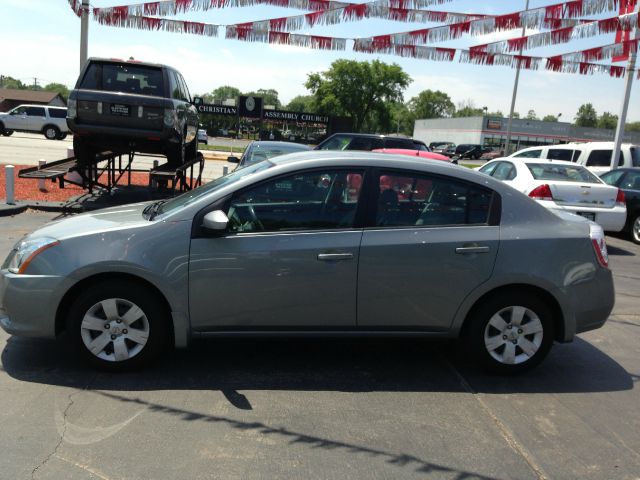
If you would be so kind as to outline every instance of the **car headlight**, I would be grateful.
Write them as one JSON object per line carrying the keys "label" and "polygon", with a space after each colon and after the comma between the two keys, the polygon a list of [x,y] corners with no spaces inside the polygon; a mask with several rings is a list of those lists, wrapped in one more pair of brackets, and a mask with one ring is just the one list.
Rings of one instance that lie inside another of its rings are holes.
{"label": "car headlight", "polygon": [[28,238],[19,242],[13,251],[8,266],[8,270],[13,273],[22,274],[37,255],[47,249],[57,245],[61,242],[57,240],[49,237],[41,237],[30,239]]}

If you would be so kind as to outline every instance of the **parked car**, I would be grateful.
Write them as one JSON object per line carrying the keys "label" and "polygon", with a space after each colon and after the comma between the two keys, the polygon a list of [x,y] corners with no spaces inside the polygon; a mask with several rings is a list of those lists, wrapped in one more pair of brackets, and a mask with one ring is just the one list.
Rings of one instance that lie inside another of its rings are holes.
{"label": "parked car", "polygon": [[504,151],[499,149],[496,149],[486,148],[480,158],[480,160],[484,160],[488,161],[491,160],[498,158],[504,157]]}
{"label": "parked car", "polygon": [[461,144],[459,145],[450,147],[445,150],[443,154],[450,157],[456,157],[459,159],[469,158],[470,159],[478,159],[485,153],[487,149],[478,144]]}
{"label": "parked car", "polygon": [[628,232],[632,241],[637,244],[640,244],[640,169],[634,168],[621,168],[602,174],[600,178],[607,184],[620,188],[624,193],[627,212],[626,222],[623,231]]}
{"label": "parked car", "polygon": [[427,159],[434,160],[444,161],[452,163],[452,159],[446,156],[431,152],[419,150],[415,150],[394,148],[387,148],[383,149],[376,149],[372,151],[375,152],[393,154],[398,154],[414,156]]}
{"label": "parked car", "polygon": [[[479,365],[507,374],[529,369],[544,359],[554,341],[569,342],[579,333],[601,327],[614,306],[614,289],[602,228],[572,214],[562,218],[499,181],[468,169],[406,156],[356,152],[309,152],[280,156],[242,168],[168,201],[146,202],[77,215],[46,225],[18,241],[0,269],[0,325],[11,335],[51,338],[64,335],[85,359],[102,368],[118,370],[136,367],[160,355],[168,344],[186,348],[191,337],[245,335],[396,335],[462,338]],[[416,193],[401,201],[392,187],[401,179],[408,179]]]}
{"label": "parked car", "polygon": [[111,59],[90,58],[85,65],[74,88],[69,95],[67,121],[69,128],[74,134],[74,149],[76,157],[82,162],[92,163],[96,153],[107,150],[114,151],[165,154],[170,164],[179,165],[196,156],[197,150],[196,132],[199,124],[197,109],[193,104],[185,80],[178,71],[166,65]]}
{"label": "parked car", "polygon": [[12,135],[14,131],[18,131],[32,133],[40,133],[50,140],[61,140],[67,137],[68,129],[66,122],[67,109],[63,107],[58,107],[46,105],[20,105],[5,113],[0,113],[0,133],[4,136],[8,136]]}
{"label": "parked car", "polygon": [[443,154],[451,147],[455,148],[456,144],[449,142],[436,142],[435,146],[432,147],[433,143],[430,144],[429,147],[434,153]]}
{"label": "parked car", "polygon": [[534,199],[544,206],[554,211],[559,210],[576,214],[598,223],[606,231],[618,232],[624,227],[627,214],[624,193],[618,188],[608,185],[584,167],[571,162],[521,158],[504,158],[490,161],[478,170],[504,182]]}
{"label": "parked car", "polygon": [[197,134],[197,140],[198,142],[208,144],[208,135],[206,130],[204,129],[198,129]]}
{"label": "parked car", "polygon": [[229,156],[227,160],[229,162],[238,164],[237,168],[242,168],[273,157],[290,153],[310,150],[309,146],[289,142],[275,141],[253,141],[248,145],[240,158],[233,156]]}
{"label": "parked car", "polygon": [[[613,149],[613,142],[589,142],[587,143],[571,143],[556,145],[532,147],[520,150],[509,156],[515,158],[534,158],[571,161],[575,162],[586,167],[597,175],[604,173],[610,170],[610,166]],[[621,149],[618,166],[626,168],[636,167],[640,167],[640,146],[629,144],[622,144]]]}
{"label": "parked car", "polygon": [[315,150],[355,150],[370,151],[378,149],[393,148],[428,151],[429,149],[424,142],[406,137],[369,134],[351,133],[336,133],[327,138],[315,147]]}

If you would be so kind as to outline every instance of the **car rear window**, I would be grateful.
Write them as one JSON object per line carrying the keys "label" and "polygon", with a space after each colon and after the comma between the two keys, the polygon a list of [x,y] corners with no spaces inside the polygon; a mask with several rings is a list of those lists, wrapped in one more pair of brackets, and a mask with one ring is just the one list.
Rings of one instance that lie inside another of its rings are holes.
{"label": "car rear window", "polygon": [[631,158],[633,167],[640,167],[640,147],[635,146],[630,148]]}
{"label": "car rear window", "polygon": [[79,88],[97,90],[128,93],[152,96],[164,96],[164,87],[162,69],[148,66],[140,65],[108,63],[96,63],[91,64],[87,70]]}
{"label": "car rear window", "polygon": [[67,113],[66,109],[59,108],[61,109],[55,108],[49,108],[49,116],[52,118],[66,118]]}
{"label": "car rear window", "polygon": [[528,163],[526,164],[532,175],[537,180],[552,180],[574,182],[601,183],[597,177],[585,168],[578,165],[565,165],[549,163],[550,164],[536,163]]}

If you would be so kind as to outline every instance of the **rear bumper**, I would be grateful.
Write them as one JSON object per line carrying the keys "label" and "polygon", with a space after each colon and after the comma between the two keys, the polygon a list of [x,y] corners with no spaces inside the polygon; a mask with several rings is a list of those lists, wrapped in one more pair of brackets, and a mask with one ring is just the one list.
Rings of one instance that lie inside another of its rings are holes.
{"label": "rear bumper", "polygon": [[71,119],[67,119],[67,123],[71,131],[80,136],[89,138],[93,141],[100,141],[105,143],[109,140],[116,139],[129,141],[134,140],[171,141],[178,143],[180,139],[177,131],[173,128],[164,128],[160,130],[148,129],[126,128],[104,125],[96,125],[81,123]]}
{"label": "rear bumper", "polygon": [[[603,230],[610,232],[619,232],[625,227],[627,212],[626,207],[620,206],[616,206],[612,208],[600,208],[588,207],[566,206],[560,206],[552,202],[538,202],[553,210],[557,210],[577,214],[578,212],[585,213],[591,213],[595,215],[595,222],[602,226]],[[550,203],[554,206],[545,205]]]}

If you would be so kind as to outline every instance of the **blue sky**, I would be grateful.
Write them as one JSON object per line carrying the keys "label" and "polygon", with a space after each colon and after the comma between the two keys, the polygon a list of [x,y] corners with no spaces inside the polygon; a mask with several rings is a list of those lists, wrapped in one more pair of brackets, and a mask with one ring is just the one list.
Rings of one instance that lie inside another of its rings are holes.
{"label": "blue sky", "polygon": [[[226,40],[222,28],[218,38],[108,27],[90,21],[89,55],[120,58],[132,57],[142,60],[170,64],[183,72],[192,93],[204,93],[223,85],[233,85],[244,91],[274,88],[284,104],[297,95],[309,93],[303,86],[308,73],[326,70],[334,60],[341,58],[360,60],[380,59],[385,62],[399,64],[414,80],[405,93],[405,101],[426,89],[445,90],[456,104],[470,99],[478,106],[508,113],[515,71],[506,67],[473,65],[403,58],[390,55],[369,55],[351,51],[351,41],[344,52],[332,52],[277,45]],[[36,76],[40,84],[59,82],[72,86],[78,74],[80,21],[72,12],[66,0],[0,0],[0,16],[3,20],[3,47],[0,51],[0,73],[31,83]],[[592,102],[599,114],[605,111],[619,114],[625,81],[600,74],[587,76],[540,71],[522,71],[516,110],[523,114],[532,108],[539,116],[562,113],[562,120],[572,122],[579,105]],[[192,12],[174,18],[221,24],[230,24],[292,15],[305,12],[283,8],[259,6]],[[304,33],[352,38],[399,32],[433,26],[371,19],[331,26],[320,26]],[[432,9],[465,12],[499,14],[524,9],[525,0],[493,0],[484,2],[457,0]],[[610,34],[565,45],[529,50],[525,54],[544,56],[563,53],[612,43],[614,35]],[[497,39],[519,36],[519,32],[508,32],[485,37],[468,37],[440,44],[446,47],[466,47]],[[635,80],[629,110],[628,121],[640,121],[640,87]],[[91,6],[102,7],[133,3],[137,0],[91,0]],[[559,1],[530,0],[531,9]]]}

